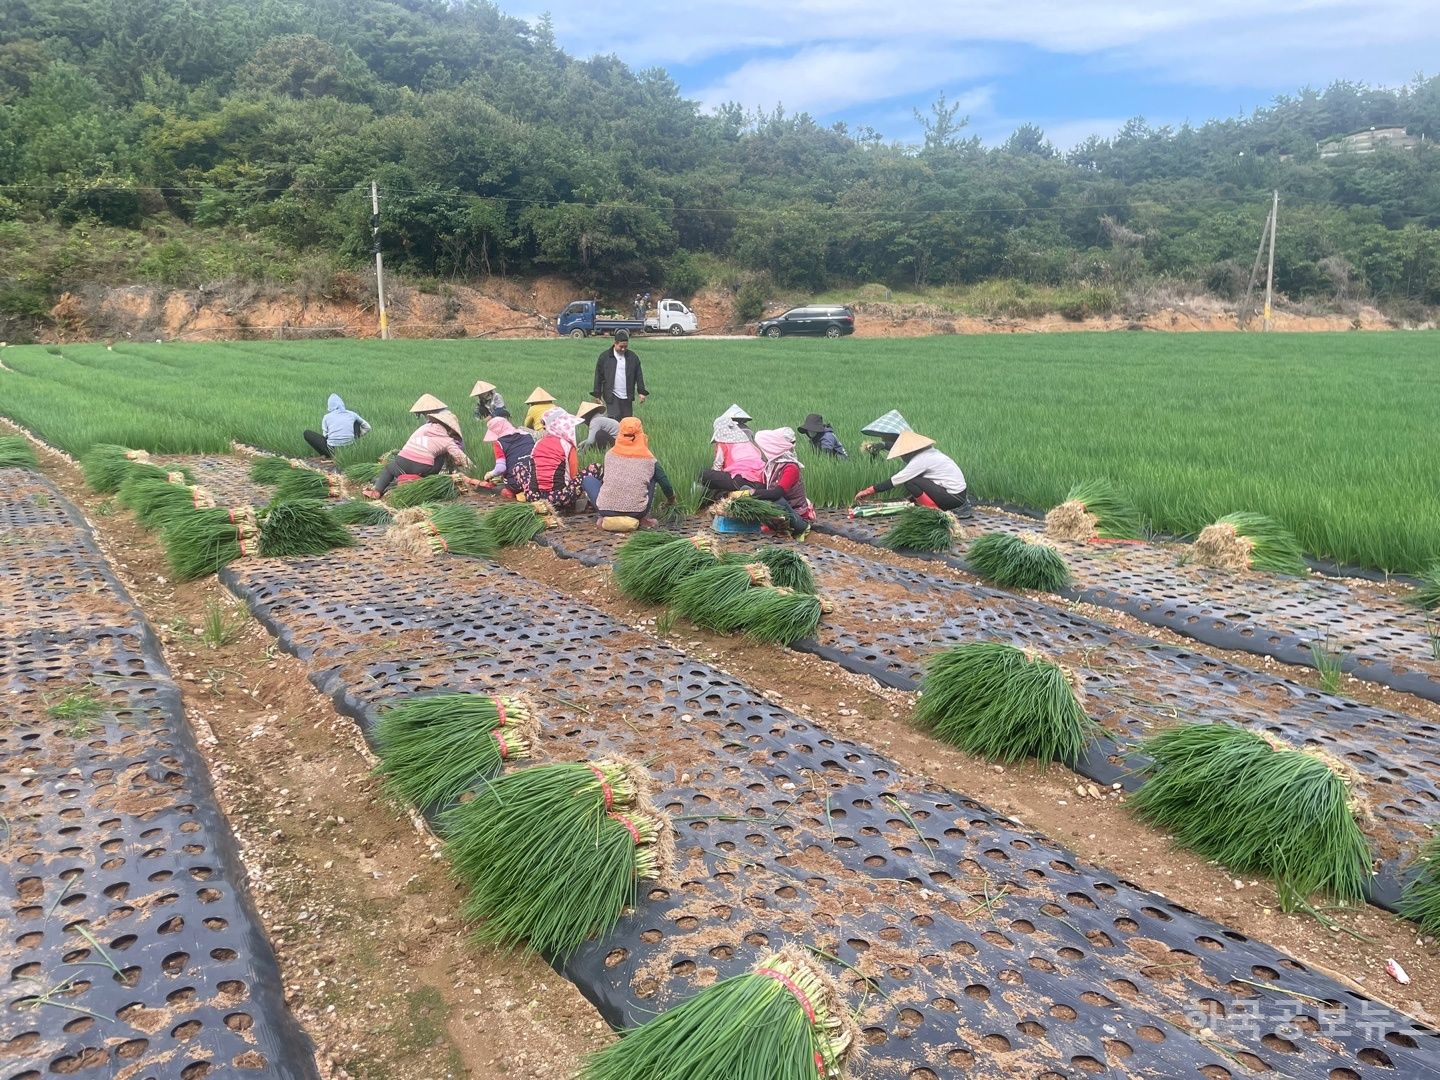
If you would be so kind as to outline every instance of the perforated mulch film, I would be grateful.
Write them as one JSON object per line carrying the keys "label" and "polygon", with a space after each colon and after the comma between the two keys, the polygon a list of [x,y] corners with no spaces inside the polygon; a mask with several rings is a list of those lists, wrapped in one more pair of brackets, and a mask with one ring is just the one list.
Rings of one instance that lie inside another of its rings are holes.
{"label": "perforated mulch film", "polygon": [[[1214,569],[1187,560],[1188,548],[1128,542],[1054,542],[1070,567],[1074,584],[1058,595],[1125,612],[1143,621],[1218,647],[1269,656],[1286,663],[1314,666],[1311,644],[1342,655],[1344,670],[1357,677],[1440,702],[1440,666],[1426,613],[1364,582],[1311,577],[1301,580],[1273,574],[1236,573]],[[849,519],[843,511],[822,511],[817,529],[864,543],[877,544],[893,522],[893,518]],[[979,507],[963,523],[971,536],[984,532],[1043,533],[1042,522]],[[931,556],[906,552],[919,558],[935,557],[965,570],[962,541],[955,554]]]}
{"label": "perforated mulch film", "polygon": [[1257,1071],[1326,1080],[1379,1076],[1440,1077],[1440,1035],[1272,950],[1090,866],[1008,820],[766,701],[748,686],[554,591],[494,565],[463,559],[409,565],[368,545],[314,560],[238,562],[221,577],[308,667],[312,681],[368,729],[380,705],[413,691],[529,692],[546,715],[538,756],[573,760],[617,751],[648,760],[681,836],[674,885],[646,888],[640,906],[603,940],[588,944],[562,968],[614,1025],[632,1026],[721,977],[739,972],[782,941],[800,941],[851,965],[827,962],[858,1011],[868,1052],[854,1073],[865,1078],[1146,1076],[1227,1078]]}
{"label": "perforated mulch film", "polygon": [[279,970],[243,888],[243,869],[182,712],[181,699],[141,616],[98,552],[83,521],[50,481],[30,472],[0,469],[0,611],[0,895],[0,943],[6,976],[0,1028],[0,1078],[26,1080],[73,1075],[133,1080],[244,1076],[315,1077],[311,1047],[284,1007]]}

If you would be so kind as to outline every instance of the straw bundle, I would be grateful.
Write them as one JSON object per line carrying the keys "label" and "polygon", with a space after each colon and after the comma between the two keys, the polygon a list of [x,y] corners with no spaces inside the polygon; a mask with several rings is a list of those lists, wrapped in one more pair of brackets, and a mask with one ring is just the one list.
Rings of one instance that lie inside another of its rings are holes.
{"label": "straw bundle", "polygon": [[729,633],[744,628],[745,616],[741,606],[742,597],[754,587],[768,585],[771,580],[768,569],[761,563],[722,562],[690,574],[677,583],[671,595],[673,609],[700,627],[721,633]]}
{"label": "straw bundle", "polygon": [[970,753],[1007,763],[1029,757],[1045,761],[1077,762],[1097,727],[1085,713],[1079,681],[1071,672],[1033,652],[1001,643],[975,642],[937,653],[927,663],[913,719],[938,737]]}
{"label": "straw bundle", "polygon": [[465,908],[467,915],[481,920],[479,940],[512,947],[524,943],[551,958],[565,957],[586,940],[615,926],[623,909],[635,903],[638,879],[662,877],[673,859],[673,838],[667,817],[650,806],[648,776],[642,767],[625,761],[607,760],[594,763],[567,763],[538,766],[502,775],[479,790],[475,798],[448,811],[440,818],[453,871],[472,891]]}
{"label": "straw bundle", "polygon": [[1046,532],[1059,540],[1084,541],[1097,537],[1112,539],[1138,539],[1143,537],[1145,528],[1141,513],[1128,503],[1107,480],[1095,480],[1076,485],[1068,493],[1065,501],[1046,514]]}
{"label": "straw bundle", "polygon": [[663,603],[669,600],[675,588],[688,576],[719,562],[715,542],[706,536],[668,539],[665,543],[644,542],[632,551],[630,547],[649,534],[641,532],[623,545],[612,566],[612,573],[621,592],[635,600],[651,603]]}
{"label": "straw bundle", "polygon": [[1005,588],[1034,590],[1054,592],[1070,583],[1070,574],[1063,557],[1041,537],[1027,535],[1020,537],[1002,533],[989,533],[981,536],[970,545],[966,553],[967,564],[978,575]]}
{"label": "straw bundle", "polygon": [[174,517],[164,526],[162,540],[172,572],[178,581],[188,581],[214,573],[224,566],[245,555],[255,554],[258,546],[259,530],[253,509],[247,507],[238,509],[209,509]]}
{"label": "straw bundle", "polygon": [[634,1031],[589,1059],[576,1080],[843,1080],[860,1034],[838,987],[802,949],[789,945],[761,960],[751,971],[716,983]]}
{"label": "straw bundle", "polygon": [[322,554],[335,548],[353,546],[356,538],[328,512],[324,504],[316,500],[295,499],[271,504],[265,514],[261,528],[259,552],[264,557],[290,557]]}
{"label": "straw bundle", "polygon": [[957,536],[961,535],[961,527],[952,513],[931,508],[915,506],[904,511],[881,542],[893,550],[939,551],[948,550]]}
{"label": "straw bundle", "polygon": [[34,469],[38,467],[38,462],[32,446],[26,438],[17,435],[0,437],[0,468],[21,468]]}
{"label": "straw bundle", "polygon": [[392,795],[421,809],[445,805],[500,773],[505,762],[529,756],[529,747],[538,724],[527,703],[519,698],[455,693],[414,698],[383,712],[374,731],[380,759],[378,770],[385,778],[385,789]]}
{"label": "straw bundle", "polygon": [[1203,530],[1192,547],[1197,559],[1204,564],[1231,570],[1253,569],[1304,577],[1308,571],[1299,542],[1283,525],[1271,518],[1259,514],[1239,512],[1227,515]]}
{"label": "straw bundle", "polygon": [[1164,731],[1143,742],[1139,749],[1153,760],[1148,780],[1130,799],[1140,816],[1172,833],[1180,843],[1237,873],[1266,872],[1280,881],[1282,906],[1288,910],[1318,891],[1345,902],[1362,900],[1372,871],[1369,849],[1356,817],[1364,811],[1352,793],[1354,778],[1338,761],[1316,752],[1295,749],[1278,740],[1227,724],[1188,724]]}
{"label": "straw bundle", "polygon": [[455,500],[459,494],[455,481],[451,476],[442,473],[424,477],[392,487],[386,494],[387,503],[394,508],[406,508],[428,503],[435,503]]}

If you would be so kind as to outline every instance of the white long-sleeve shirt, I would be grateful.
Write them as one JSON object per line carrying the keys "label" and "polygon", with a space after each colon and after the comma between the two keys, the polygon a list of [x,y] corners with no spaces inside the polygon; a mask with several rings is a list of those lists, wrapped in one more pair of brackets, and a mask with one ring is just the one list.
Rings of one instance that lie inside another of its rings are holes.
{"label": "white long-sleeve shirt", "polygon": [[902,488],[907,481],[923,477],[932,481],[948,492],[957,496],[966,491],[967,483],[963,472],[953,460],[934,447],[929,447],[914,454],[899,472],[890,478],[890,486]]}
{"label": "white long-sleeve shirt", "polygon": [[628,356],[626,351],[612,350],[615,358],[615,376],[612,389],[613,396],[618,399],[628,399],[627,372],[627,364]]}

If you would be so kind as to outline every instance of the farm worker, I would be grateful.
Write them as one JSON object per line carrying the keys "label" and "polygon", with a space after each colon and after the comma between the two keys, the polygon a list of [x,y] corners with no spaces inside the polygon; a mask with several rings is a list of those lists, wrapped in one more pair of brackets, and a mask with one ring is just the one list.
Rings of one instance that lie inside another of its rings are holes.
{"label": "farm worker", "polygon": [[601,517],[625,517],[638,519],[641,526],[652,527],[659,523],[649,516],[656,486],[660,487],[668,503],[675,503],[675,493],[667,475],[648,447],[648,440],[639,418],[627,417],[618,422],[618,431],[615,444],[605,457],[603,471],[600,476],[585,476],[582,482],[592,505]]}
{"label": "farm worker", "polygon": [[755,443],[765,457],[764,485],[752,491],[755,497],[774,502],[786,513],[791,533],[798,539],[803,539],[815,517],[815,509],[808,499],[802,473],[803,468],[795,454],[796,434],[790,427],[757,431],[754,437]]}
{"label": "farm worker", "polygon": [[412,414],[426,416],[448,409],[445,403],[429,393],[421,395],[411,407]]}
{"label": "farm worker", "polygon": [[370,425],[356,413],[347,409],[339,394],[330,394],[327,403],[327,412],[322,420],[322,429],[320,433],[307,429],[303,434],[304,439],[321,457],[332,458],[334,450],[350,444],[370,431]]}
{"label": "farm worker", "polygon": [[524,496],[533,501],[548,501],[556,511],[567,512],[573,510],[584,493],[583,480],[587,476],[599,477],[599,465],[591,465],[582,472],[579,467],[575,436],[576,418],[558,406],[547,411],[542,418],[544,433],[536,443],[529,459],[523,460],[514,466],[514,476]]}
{"label": "farm worker", "polygon": [[555,407],[555,398],[541,387],[537,386],[525,402],[528,407],[522,427],[538,432],[543,431],[542,417],[546,412]]}
{"label": "farm worker", "polygon": [[485,421],[492,417],[508,417],[509,413],[502,396],[493,384],[480,380],[475,383],[471,396],[477,400],[474,409],[475,419]]}
{"label": "farm worker", "polygon": [[612,346],[601,353],[597,359],[591,397],[604,401],[607,417],[617,420],[633,415],[634,404],[645,401],[648,395],[639,358],[628,346],[629,332],[622,328],[614,331]]}
{"label": "farm worker", "polygon": [[897,410],[893,410],[860,429],[863,435],[871,436],[875,440],[862,443],[860,449],[867,457],[880,457],[889,452],[900,434],[911,430],[910,426]]}
{"label": "farm worker", "polygon": [[799,428],[799,432],[809,438],[813,447],[819,452],[843,459],[849,458],[845,448],[833,431],[832,427],[824,421],[822,416],[811,413]]}
{"label": "farm worker", "polygon": [[576,415],[579,424],[588,425],[588,437],[578,445],[580,449],[595,449],[603,451],[614,445],[619,431],[619,422],[603,414],[606,406],[598,402],[587,401],[581,403]]}
{"label": "farm worker", "polygon": [[443,408],[432,413],[424,414],[424,424],[413,433],[399,452],[384,468],[373,485],[364,489],[364,494],[371,498],[380,498],[401,476],[420,477],[436,474],[446,468],[457,469],[470,468],[471,462],[465,454],[459,420],[451,410]]}
{"label": "farm worker", "polygon": [[727,493],[744,489],[751,489],[763,485],[765,464],[761,452],[751,440],[750,434],[743,429],[738,421],[727,415],[723,415],[714,421],[712,432],[712,444],[715,454],[711,468],[701,471],[699,481],[706,490],[706,501],[712,501]]}
{"label": "farm worker", "polygon": [[737,424],[749,439],[753,440],[753,435],[750,431],[748,426],[752,421],[752,417],[737,404],[733,404],[722,414],[721,418],[732,420]]}
{"label": "farm worker", "polygon": [[507,489],[512,493],[519,492],[523,485],[515,478],[516,466],[531,457],[535,443],[532,435],[515,427],[508,417],[496,416],[489,419],[484,441],[493,445],[496,466],[484,476],[487,481],[503,480]]}
{"label": "farm worker", "polygon": [[930,508],[953,511],[964,508],[968,501],[967,483],[963,473],[955,462],[936,448],[934,440],[912,431],[905,431],[898,435],[886,460],[901,459],[905,464],[893,477],[857,493],[856,501],[873,494],[883,493],[898,487],[906,491],[911,501]]}

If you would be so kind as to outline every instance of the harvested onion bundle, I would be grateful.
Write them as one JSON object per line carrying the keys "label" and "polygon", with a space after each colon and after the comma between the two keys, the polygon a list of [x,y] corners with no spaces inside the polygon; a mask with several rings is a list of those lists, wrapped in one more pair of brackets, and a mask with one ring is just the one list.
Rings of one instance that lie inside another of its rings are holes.
{"label": "harvested onion bundle", "polygon": [[296,460],[273,455],[258,457],[250,467],[249,476],[252,481],[263,484],[277,484],[294,470],[305,468],[304,464]]}
{"label": "harvested onion bundle", "polygon": [[386,541],[419,559],[441,554],[481,557],[492,555],[496,545],[492,534],[485,526],[483,520],[471,507],[456,505],[408,508],[399,512],[386,534]]}
{"label": "harvested onion bundle", "polygon": [[736,492],[718,501],[710,507],[710,514],[746,524],[777,525],[786,521],[786,515],[775,502],[757,498],[747,492]]}
{"label": "harvested onion bundle", "polygon": [[548,503],[541,502],[504,503],[487,512],[482,519],[482,524],[489,533],[495,547],[518,546],[529,542],[549,528],[559,527],[560,520]]}
{"label": "harvested onion bundle", "polygon": [[949,512],[927,507],[915,506],[904,511],[881,542],[892,550],[947,551],[961,531],[957,519]]}
{"label": "harvested onion bundle", "polygon": [[174,518],[163,528],[162,539],[172,571],[177,580],[188,581],[211,574],[239,558],[256,552],[260,534],[254,511],[248,507],[237,509],[222,509],[201,510]]}
{"label": "harvested onion bundle", "polygon": [[260,536],[260,554],[267,557],[288,557],[323,554],[335,548],[354,546],[355,537],[330,514],[324,504],[316,500],[295,499],[271,505],[264,514]]}
{"label": "harvested onion bundle", "polygon": [[1018,536],[1002,533],[990,533],[981,536],[970,545],[966,553],[966,564],[978,575],[1005,588],[1035,590],[1054,592],[1070,583],[1070,574],[1064,559],[1042,536]]}
{"label": "harvested onion bundle", "polygon": [[1192,548],[1197,559],[1204,564],[1232,570],[1254,569],[1304,577],[1308,574],[1302,548],[1292,533],[1273,518],[1253,513],[1238,512],[1227,515],[1203,529]]}
{"label": "harvested onion bundle", "polygon": [[386,495],[386,500],[392,508],[407,508],[429,503],[452,501],[458,498],[459,492],[454,479],[449,475],[438,473],[391,487]]}
{"label": "harvested onion bundle", "polygon": [[379,771],[386,777],[385,788],[393,795],[422,809],[450,803],[475,785],[499,774],[505,762],[529,756],[530,742],[537,724],[527,703],[520,698],[454,693],[413,698],[382,713],[374,731],[380,759]]}
{"label": "harvested onion bundle", "polygon": [[1141,513],[1126,501],[1109,481],[1095,480],[1075,485],[1068,493],[1064,502],[1047,513],[1045,520],[1045,531],[1060,540],[1085,541],[1096,537],[1110,539],[1140,539],[1144,534],[1145,524]]}
{"label": "harvested onion bundle", "polygon": [[347,493],[343,479],[334,475],[307,468],[292,468],[277,481],[272,504],[295,500],[323,500],[329,498],[346,498]]}
{"label": "harvested onion bundle", "polygon": [[679,583],[692,574],[717,564],[719,560],[714,541],[704,536],[667,539],[663,544],[646,537],[654,535],[641,532],[623,545],[618,551],[612,567],[617,586],[626,596],[642,602],[661,603],[668,601]]}
{"label": "harvested onion bundle", "polygon": [[17,468],[34,469],[39,466],[35,453],[28,440],[22,435],[0,437],[0,468]]}
{"label": "harvested onion bundle", "polygon": [[330,509],[332,516],[342,524],[369,526],[387,524],[392,520],[392,511],[384,503],[363,499],[352,499]]}
{"label": "harvested onion bundle", "polygon": [[134,512],[138,521],[147,528],[161,528],[177,516],[194,510],[213,509],[216,504],[213,496],[206,488],[184,484],[184,477],[177,472],[163,479],[148,475],[132,475],[124,480],[117,491],[117,501]]}
{"label": "harvested onion bundle", "polygon": [[768,585],[771,579],[767,568],[761,563],[722,562],[698,571],[682,579],[673,590],[671,600],[675,611],[700,627],[721,633],[728,633],[744,628],[746,616],[742,606],[744,595],[756,586]]}

